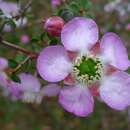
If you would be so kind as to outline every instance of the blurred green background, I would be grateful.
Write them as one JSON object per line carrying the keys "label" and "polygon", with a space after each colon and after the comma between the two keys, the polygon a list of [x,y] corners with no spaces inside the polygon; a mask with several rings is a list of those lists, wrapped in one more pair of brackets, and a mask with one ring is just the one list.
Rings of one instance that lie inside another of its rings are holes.
{"label": "blurred green background", "polygon": [[[58,103],[58,98],[44,98],[42,104],[38,105],[34,104],[27,104],[19,102],[14,102],[2,96],[1,92],[0,101],[0,130],[130,130],[130,107],[126,110],[121,112],[113,110],[105,105],[96,99],[95,100],[95,105],[94,112],[89,116],[84,118],[80,118],[73,115],[63,110]],[[39,38],[44,34],[43,24],[42,20],[48,17],[53,16],[51,15],[58,12],[52,9],[50,0],[33,0],[31,8],[26,17],[28,17],[28,23],[26,27],[18,29],[10,33],[3,32],[2,35],[6,40],[30,50],[37,52],[42,48],[46,45],[45,40]],[[114,10],[110,9],[105,9],[108,4],[115,1],[113,0],[91,0],[92,4],[86,11],[86,14],[94,18],[100,28],[100,35],[108,31],[112,31],[118,33],[122,38],[125,42],[128,52],[130,52],[130,29],[127,29],[127,26],[130,22],[130,0],[122,0],[122,2],[118,3]],[[0,45],[0,55],[8,58],[9,59],[14,59],[18,62],[22,61],[25,56],[20,53],[16,53],[13,49]],[[20,42],[20,36],[23,34],[28,34],[31,38],[31,42],[26,45]],[[28,72],[30,68],[29,64],[28,64],[22,68],[22,69]],[[29,0],[21,0],[22,6],[26,5]],[[35,69],[35,61],[33,61],[34,67],[31,66],[32,73]],[[56,40],[50,38],[50,45],[52,40]],[[123,13],[119,11],[126,11]],[[127,7],[129,4],[129,8]],[[44,39],[46,38],[44,35]]]}

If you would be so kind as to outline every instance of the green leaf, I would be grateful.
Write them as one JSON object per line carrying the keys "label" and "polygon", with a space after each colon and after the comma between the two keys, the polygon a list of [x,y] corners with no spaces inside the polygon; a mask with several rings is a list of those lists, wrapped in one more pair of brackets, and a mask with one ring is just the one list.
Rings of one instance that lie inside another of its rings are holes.
{"label": "green leaf", "polygon": [[55,45],[61,42],[59,40],[58,38],[51,38],[50,42],[48,43],[51,45]]}
{"label": "green leaf", "polygon": [[78,14],[80,9],[76,2],[72,2],[69,7],[70,11],[71,9],[72,11],[76,16],[77,12]]}
{"label": "green leaf", "polygon": [[21,83],[20,78],[14,73],[12,74],[11,74],[10,78],[14,81],[20,83]]}
{"label": "green leaf", "polygon": [[11,59],[8,60],[9,66],[9,67],[14,68],[16,68],[18,64],[15,60]]}
{"label": "green leaf", "polygon": [[23,61],[26,57],[26,55],[22,54],[17,54],[16,58],[15,59],[16,62],[18,63]]}
{"label": "green leaf", "polygon": [[2,10],[0,8],[0,15],[3,15],[4,14]]}
{"label": "green leaf", "polygon": [[31,40],[32,44],[34,42],[38,42],[40,40],[40,36],[36,35],[38,36],[33,36]]}
{"label": "green leaf", "polygon": [[14,20],[9,18],[8,17],[5,21],[6,24],[11,26],[13,29],[16,28],[16,25]]}
{"label": "green leaf", "polygon": [[43,38],[47,36],[47,34],[48,33],[44,32],[40,35],[40,40],[43,41],[45,39]]}

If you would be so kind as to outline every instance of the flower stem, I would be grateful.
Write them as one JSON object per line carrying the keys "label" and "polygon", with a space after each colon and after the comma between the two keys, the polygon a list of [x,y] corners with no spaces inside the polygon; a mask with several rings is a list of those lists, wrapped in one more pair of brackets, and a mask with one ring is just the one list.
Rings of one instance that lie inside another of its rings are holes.
{"label": "flower stem", "polygon": [[11,73],[14,73],[20,69],[31,57],[29,56],[27,56],[23,61],[16,66],[17,67],[13,69],[9,72]]}
{"label": "flower stem", "polygon": [[29,58],[37,58],[37,54],[29,51],[24,48],[18,46],[14,44],[7,41],[2,40],[1,42],[2,44],[14,49],[17,51],[19,51],[29,56],[31,57]]}

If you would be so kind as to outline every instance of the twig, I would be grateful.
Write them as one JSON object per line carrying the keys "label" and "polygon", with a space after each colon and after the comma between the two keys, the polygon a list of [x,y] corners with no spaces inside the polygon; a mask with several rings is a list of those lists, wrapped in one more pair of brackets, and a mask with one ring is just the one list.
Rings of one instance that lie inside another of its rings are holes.
{"label": "twig", "polygon": [[24,8],[20,10],[18,14],[15,16],[12,17],[18,19],[19,19],[19,18],[24,16],[25,13],[31,5],[32,4],[32,0],[30,0],[25,6]]}
{"label": "twig", "polygon": [[1,42],[2,44],[14,49],[17,51],[19,51],[29,56],[31,57],[29,58],[36,58],[37,56],[37,54],[29,51],[24,48],[18,46],[14,44],[7,41],[2,40]]}
{"label": "twig", "polygon": [[21,11],[22,13],[26,12],[31,5],[32,4],[32,0],[30,0],[26,5],[24,9]]}
{"label": "twig", "polygon": [[22,61],[22,62],[17,65],[17,67],[11,70],[10,73],[14,73],[19,70],[22,66],[23,65],[32,57],[28,56]]}

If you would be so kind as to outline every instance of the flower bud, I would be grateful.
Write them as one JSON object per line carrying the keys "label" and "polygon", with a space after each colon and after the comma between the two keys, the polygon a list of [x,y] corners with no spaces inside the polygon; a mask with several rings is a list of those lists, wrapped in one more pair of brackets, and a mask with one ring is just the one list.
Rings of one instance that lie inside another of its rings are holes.
{"label": "flower bud", "polygon": [[30,38],[27,34],[23,34],[25,35],[22,35],[20,39],[22,43],[27,44],[28,42],[29,44]]}
{"label": "flower bud", "polygon": [[61,4],[61,0],[51,0],[51,3],[53,7],[59,6]]}
{"label": "flower bud", "polygon": [[45,29],[49,34],[53,36],[58,36],[56,37],[60,36],[61,32],[61,31],[64,25],[64,20],[60,17],[56,16],[52,16],[54,17],[51,17],[45,21],[44,29],[45,27]]}
{"label": "flower bud", "polygon": [[126,28],[127,31],[130,31],[130,23],[128,23],[125,28]]}

